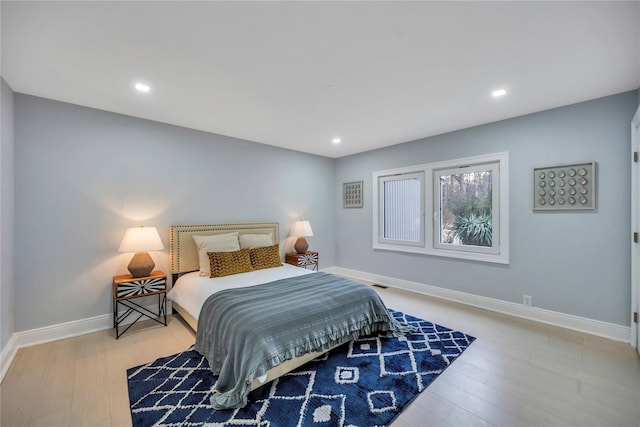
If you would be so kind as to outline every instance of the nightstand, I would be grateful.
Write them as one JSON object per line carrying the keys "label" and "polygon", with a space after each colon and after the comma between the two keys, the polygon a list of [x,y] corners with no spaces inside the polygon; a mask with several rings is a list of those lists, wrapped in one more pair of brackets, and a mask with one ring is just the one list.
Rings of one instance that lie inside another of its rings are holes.
{"label": "nightstand", "polygon": [[[167,324],[167,305],[166,301],[167,283],[167,277],[162,271],[153,271],[148,277],[134,278],[130,275],[113,276],[113,315],[114,327],[116,330],[116,338],[118,338],[123,334],[134,324],[139,320],[144,317],[148,318],[166,326]],[[150,310],[134,302],[133,299],[150,296],[158,294],[158,308],[157,313]],[[120,325],[128,316],[135,313],[139,316],[120,333]],[[125,307],[127,309],[122,313],[118,314],[118,308]]]}
{"label": "nightstand", "polygon": [[319,259],[318,252],[312,251],[308,251],[302,254],[294,252],[286,253],[285,256],[285,262],[289,264],[304,268],[312,267],[310,269],[317,271],[318,267]]}

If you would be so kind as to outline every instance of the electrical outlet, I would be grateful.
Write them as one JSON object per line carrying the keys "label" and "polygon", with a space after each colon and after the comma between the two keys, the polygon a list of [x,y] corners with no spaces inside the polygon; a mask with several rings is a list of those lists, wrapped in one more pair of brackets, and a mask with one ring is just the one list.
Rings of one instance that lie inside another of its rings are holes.
{"label": "electrical outlet", "polygon": [[529,295],[523,295],[523,305],[528,306],[532,306],[532,297]]}

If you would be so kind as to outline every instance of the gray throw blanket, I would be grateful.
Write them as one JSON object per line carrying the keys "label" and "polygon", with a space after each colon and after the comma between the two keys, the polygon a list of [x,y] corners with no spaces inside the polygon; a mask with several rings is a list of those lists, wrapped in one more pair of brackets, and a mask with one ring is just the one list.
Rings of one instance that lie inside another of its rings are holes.
{"label": "gray throw blanket", "polygon": [[211,401],[215,409],[239,408],[245,406],[252,381],[283,362],[313,351],[325,351],[337,345],[345,343],[360,336],[383,332],[387,335],[397,336],[412,330],[409,326],[398,322],[392,317],[376,292],[366,285],[329,274],[320,272],[244,288],[225,290],[213,294],[205,301],[199,317],[195,349],[207,358],[213,374],[219,375]]}

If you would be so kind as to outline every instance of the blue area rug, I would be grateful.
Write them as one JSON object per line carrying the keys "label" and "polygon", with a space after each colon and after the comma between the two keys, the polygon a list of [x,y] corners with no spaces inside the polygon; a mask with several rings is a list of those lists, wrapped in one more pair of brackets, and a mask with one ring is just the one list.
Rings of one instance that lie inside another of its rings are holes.
{"label": "blue area rug", "polygon": [[150,363],[127,370],[131,414],[134,427],[153,426],[205,426],[227,427],[240,425],[265,427],[308,426],[320,427],[337,426],[381,426],[390,424],[406,406],[458,357],[476,338],[399,312],[389,310],[395,317],[416,327],[417,333],[397,338],[366,337],[337,348],[272,383],[267,397],[237,410],[213,410],[208,403],[216,378],[210,371],[206,359],[193,350],[160,359]]}

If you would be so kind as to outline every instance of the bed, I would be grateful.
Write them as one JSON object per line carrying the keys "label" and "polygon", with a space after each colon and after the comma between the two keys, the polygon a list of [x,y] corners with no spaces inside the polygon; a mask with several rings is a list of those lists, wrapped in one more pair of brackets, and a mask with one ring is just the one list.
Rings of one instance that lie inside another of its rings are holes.
{"label": "bed", "polygon": [[[211,399],[212,406],[217,409],[237,408],[246,405],[248,393],[321,355],[325,352],[362,334],[381,332],[399,334],[408,331],[407,327],[395,321],[377,295],[370,287],[325,273],[312,271],[282,263],[279,251],[279,223],[230,223],[203,225],[179,225],[170,227],[170,259],[174,285],[168,296],[175,310],[196,332],[196,349],[206,357],[214,374],[219,375],[216,391]],[[246,271],[239,267],[243,262],[248,250],[254,263],[254,251],[259,254],[268,251],[276,264],[254,271]],[[220,255],[228,268],[240,270],[211,279],[207,274],[216,275],[219,266],[215,261]],[[216,245],[226,239],[231,242],[234,235],[247,246],[238,250]],[[214,246],[222,251],[202,253],[208,248],[202,246],[203,239],[217,242]],[[208,254],[211,270],[204,273],[202,269]],[[291,299],[298,301],[300,307],[291,303]],[[277,260],[273,259],[275,250],[277,250]]]}
{"label": "bed", "polygon": [[[170,265],[174,285],[177,279],[186,274],[199,271],[199,260],[198,251],[193,239],[194,234],[205,236],[226,234],[234,231],[239,234],[258,234],[271,235],[271,242],[275,244],[279,243],[279,223],[225,223],[223,224],[188,225],[176,225],[170,226]],[[198,312],[193,313],[183,307],[172,299],[173,309],[197,332]]]}

